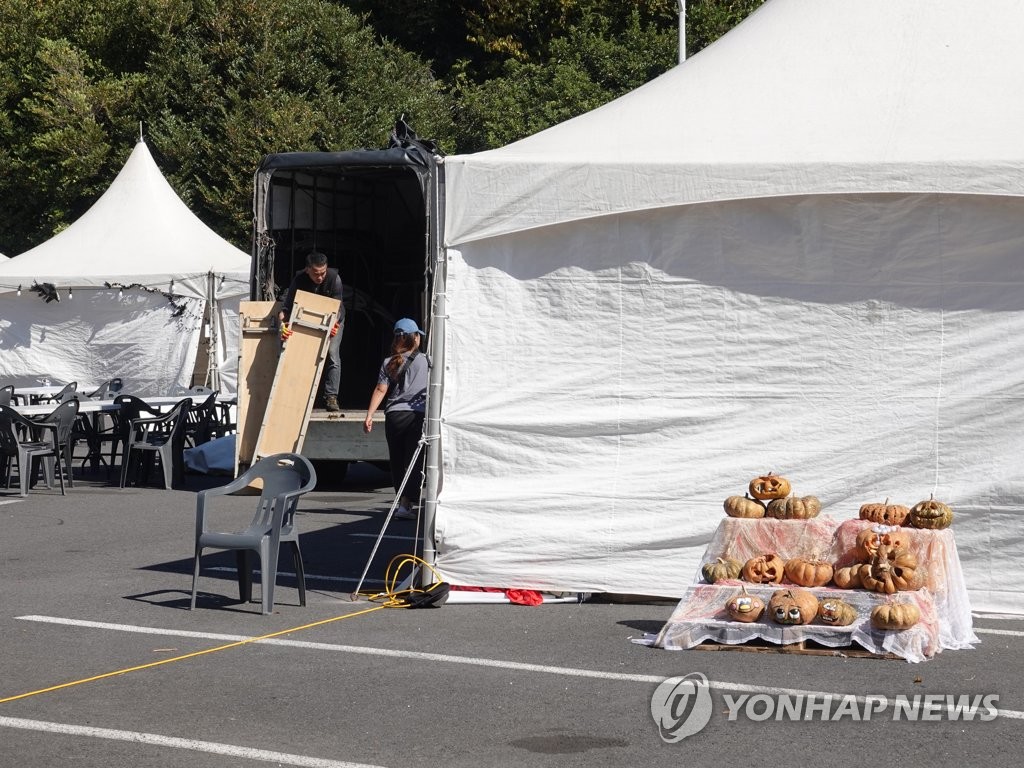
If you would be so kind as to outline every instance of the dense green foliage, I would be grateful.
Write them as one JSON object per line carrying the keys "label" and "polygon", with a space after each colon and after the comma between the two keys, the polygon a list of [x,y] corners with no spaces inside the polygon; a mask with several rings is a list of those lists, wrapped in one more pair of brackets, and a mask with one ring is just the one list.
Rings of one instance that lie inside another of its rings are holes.
{"label": "dense green foliage", "polygon": [[[677,62],[677,0],[224,0],[0,0],[0,191],[6,204],[0,218],[0,251],[15,255],[50,237],[83,213],[114,178],[142,130],[160,167],[179,194],[204,221],[242,248],[248,248],[252,175],[262,155],[270,152],[382,146],[395,119],[403,114],[420,135],[435,139],[446,152],[466,152],[503,145],[596,107],[666,71]],[[690,55],[732,27],[764,0],[689,0],[687,22]]]}

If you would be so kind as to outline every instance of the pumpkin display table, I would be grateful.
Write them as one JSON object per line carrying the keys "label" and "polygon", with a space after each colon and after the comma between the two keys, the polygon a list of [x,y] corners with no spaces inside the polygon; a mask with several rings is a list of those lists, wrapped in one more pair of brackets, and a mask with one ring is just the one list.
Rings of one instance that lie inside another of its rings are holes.
{"label": "pumpkin display table", "polygon": [[[781,645],[810,640],[829,647],[840,648],[856,644],[875,654],[891,653],[913,662],[920,662],[945,649],[969,648],[979,641],[973,631],[969,600],[952,530],[925,530],[901,528],[896,530],[917,558],[923,571],[920,589],[887,595],[860,589],[841,589],[831,586],[811,588],[816,597],[835,596],[852,605],[859,615],[849,626],[830,626],[818,622],[802,625],[780,625],[764,617],[759,622],[743,623],[730,620],[724,609],[726,602],[743,588],[767,602],[772,593],[788,583],[760,585],[734,580],[703,584],[699,568],[697,576],[652,645],[671,650],[692,648],[706,641],[734,645],[758,639]],[[784,560],[797,557],[820,558],[839,565],[851,563],[859,533],[876,525],[868,520],[836,520],[826,515],[805,520],[723,518],[705,553],[701,566],[725,557],[743,561],[764,553],[776,553]],[[869,617],[874,607],[895,601],[915,604],[921,613],[921,622],[905,631],[889,631],[873,628]]]}

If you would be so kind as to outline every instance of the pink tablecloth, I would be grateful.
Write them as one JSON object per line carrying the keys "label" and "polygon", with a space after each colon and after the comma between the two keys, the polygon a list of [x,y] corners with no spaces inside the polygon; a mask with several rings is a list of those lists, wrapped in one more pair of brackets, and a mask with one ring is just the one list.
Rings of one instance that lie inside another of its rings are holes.
{"label": "pink tablecloth", "polygon": [[[703,583],[699,571],[692,585],[652,644],[665,649],[687,649],[708,640],[726,644],[740,644],[757,638],[782,645],[809,639],[830,647],[844,647],[855,643],[875,653],[893,653],[914,662],[926,660],[943,649],[969,648],[979,641],[973,631],[970,605],[952,530],[932,531],[900,528],[926,575],[921,589],[889,596],[862,590],[842,590],[827,586],[812,590],[820,597],[827,594],[842,598],[858,610],[858,619],[848,627],[833,627],[815,623],[799,626],[784,626],[768,621],[745,624],[728,620],[723,608],[726,601],[739,590],[743,582],[729,581],[711,585]],[[827,516],[804,521],[724,518],[705,552],[702,564],[727,556],[742,561],[759,554],[773,552],[785,559],[798,556],[815,556],[833,562],[850,563],[858,532],[875,525],[861,520],[838,521]],[[900,632],[874,630],[868,618],[873,607],[892,599],[915,602],[923,617],[916,627]],[[777,586],[747,585],[747,590],[766,601]]]}

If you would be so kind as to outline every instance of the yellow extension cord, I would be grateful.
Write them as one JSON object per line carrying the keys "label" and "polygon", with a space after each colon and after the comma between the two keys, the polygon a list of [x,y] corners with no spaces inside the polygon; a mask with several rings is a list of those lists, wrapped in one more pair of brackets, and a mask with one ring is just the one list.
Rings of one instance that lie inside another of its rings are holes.
{"label": "yellow extension cord", "polygon": [[441,583],[443,580],[438,572],[424,560],[414,555],[404,554],[393,557],[386,568],[384,582],[384,591],[376,593],[356,593],[372,601],[383,601],[381,607],[408,608],[409,604],[406,599],[409,595],[424,594],[427,590],[412,588],[401,590],[397,589],[401,581],[400,577],[403,569],[407,566],[421,566],[429,569],[436,579],[436,583]]}
{"label": "yellow extension cord", "polygon": [[223,645],[170,658],[117,670],[24,693],[0,698],[0,704],[133,672],[152,668],[241,646],[377,611],[387,607],[404,608],[408,606],[403,596],[421,592],[425,590],[411,589],[396,591],[402,568],[408,565],[420,565],[429,569],[441,581],[439,574],[427,563],[414,555],[397,555],[389,562],[385,574],[385,592],[364,595],[372,601],[384,600],[382,604],[367,609],[330,618]]}

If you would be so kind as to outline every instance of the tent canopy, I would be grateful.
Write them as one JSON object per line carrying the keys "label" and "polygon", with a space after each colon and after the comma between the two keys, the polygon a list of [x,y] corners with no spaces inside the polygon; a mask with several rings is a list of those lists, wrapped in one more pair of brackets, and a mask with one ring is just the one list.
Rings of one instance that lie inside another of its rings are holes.
{"label": "tent canopy", "polygon": [[[235,390],[238,300],[249,293],[250,256],[218,236],[188,209],[162,175],[144,142],[140,140],[110,187],[85,214],[53,238],[0,265],[0,380],[29,380],[44,374],[56,380],[95,385],[116,374],[135,395],[166,393],[191,383],[204,317],[210,322],[210,380],[223,391]],[[32,288],[48,283],[56,289],[45,304]]]}
{"label": "tent canopy", "polygon": [[28,287],[34,282],[49,282],[58,287],[102,287],[105,283],[126,285],[137,284],[181,295],[203,298],[208,295],[207,275],[212,274],[225,279],[221,295],[248,294],[250,256],[220,237],[189,210],[163,176],[145,144],[140,140],[110,187],[84,215],[54,237],[0,265],[0,293]]}
{"label": "tent canopy", "polygon": [[860,505],[885,498],[909,506],[933,494],[955,507],[954,529],[975,609],[1024,612],[1024,570],[1015,554],[1023,543],[1024,472],[1016,458],[1024,425],[1024,370],[1013,345],[1024,335],[1024,143],[1024,105],[1011,97],[1024,75],[1024,50],[1015,39],[1024,27],[1024,3],[994,0],[976,14],[954,0],[771,0],[725,37],[663,76],[604,107],[499,150],[446,158],[445,378],[440,429],[444,472],[436,519],[438,568],[454,584],[680,595],[691,582],[729,496],[743,494],[750,479],[770,471],[789,477],[798,495],[818,495],[825,514],[856,518]]}
{"label": "tent canopy", "polygon": [[447,241],[452,244],[589,217],[696,202],[804,194],[879,192],[936,192],[1024,195],[1024,103],[1007,95],[1017,92],[1024,70],[1018,31],[1024,27],[1024,5],[1014,0],[991,0],[977,13],[949,0],[770,0],[727,35],[669,72],[605,106],[502,148],[448,160]]}

